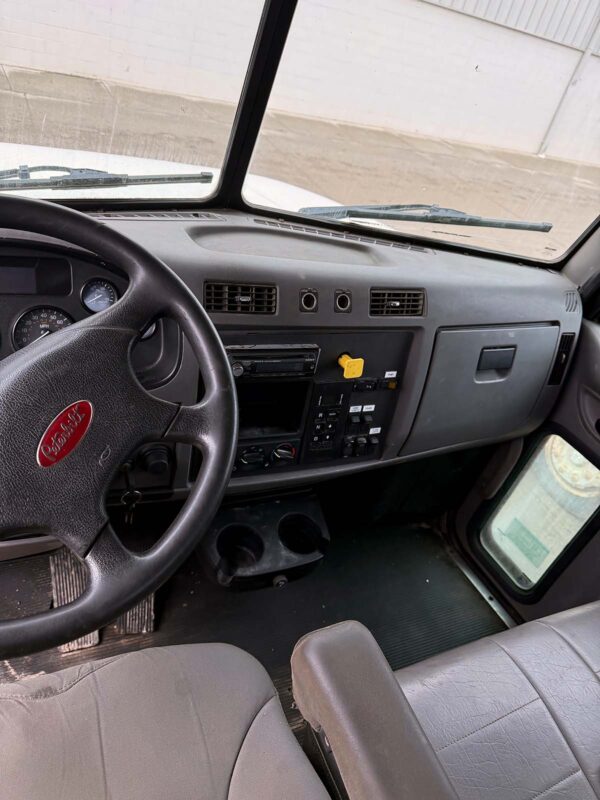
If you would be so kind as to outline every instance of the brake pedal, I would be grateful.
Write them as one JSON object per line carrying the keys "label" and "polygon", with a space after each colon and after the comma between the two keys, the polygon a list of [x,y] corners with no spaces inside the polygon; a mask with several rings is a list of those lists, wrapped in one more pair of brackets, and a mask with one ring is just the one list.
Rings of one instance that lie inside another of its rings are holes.
{"label": "brake pedal", "polygon": [[[64,547],[52,553],[49,557],[52,590],[53,606],[58,607],[69,603],[75,600],[84,592],[86,585],[86,574],[84,566],[68,549]],[[72,652],[97,645],[99,641],[99,631],[96,630],[80,638],[59,646],[59,651],[65,653]]]}

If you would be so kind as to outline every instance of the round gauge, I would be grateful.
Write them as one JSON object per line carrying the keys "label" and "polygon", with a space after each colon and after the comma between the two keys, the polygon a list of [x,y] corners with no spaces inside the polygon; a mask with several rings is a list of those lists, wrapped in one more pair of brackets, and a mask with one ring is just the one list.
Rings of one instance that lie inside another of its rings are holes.
{"label": "round gauge", "polygon": [[82,303],[87,310],[92,313],[97,313],[105,310],[114,304],[118,298],[117,290],[110,282],[104,279],[91,279],[83,288],[81,294],[81,299]]}
{"label": "round gauge", "polygon": [[60,309],[48,307],[33,308],[25,313],[16,322],[13,332],[13,342],[16,349],[20,349],[47,335],[63,329],[72,324],[74,320]]}

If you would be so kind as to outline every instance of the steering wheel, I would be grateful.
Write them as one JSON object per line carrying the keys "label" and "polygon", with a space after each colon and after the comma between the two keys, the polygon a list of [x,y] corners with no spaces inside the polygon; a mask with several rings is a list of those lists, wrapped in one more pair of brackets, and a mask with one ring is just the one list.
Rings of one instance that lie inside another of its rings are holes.
{"label": "steering wheel", "polygon": [[[226,354],[215,328],[196,297],[166,265],[130,239],[82,213],[43,201],[0,196],[0,227],[46,235],[80,247],[123,269],[130,279],[128,289],[114,306],[34,343],[0,361],[0,536],[22,532],[54,535],[87,566],[87,588],[76,601],[30,617],[0,622],[0,658],[34,652],[72,640],[103,626],[159,587],[196,546],[217,510],[231,474],[236,445],[238,417],[235,387]],[[182,510],[158,543],[142,554],[134,554],[117,538],[105,510],[105,494],[120,466],[141,443],[160,440],[186,443],[201,449],[203,466]],[[153,319],[170,316],[181,326],[199,362],[206,393],[198,404],[184,407],[152,396],[140,385],[131,367],[131,347]]]}

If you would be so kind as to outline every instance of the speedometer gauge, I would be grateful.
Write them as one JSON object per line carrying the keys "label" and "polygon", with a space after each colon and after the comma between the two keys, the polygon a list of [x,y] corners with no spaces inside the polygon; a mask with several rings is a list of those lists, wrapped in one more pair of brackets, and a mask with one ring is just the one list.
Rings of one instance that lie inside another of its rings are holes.
{"label": "speedometer gauge", "polygon": [[72,324],[74,320],[60,309],[48,307],[41,307],[32,309],[24,313],[15,324],[13,331],[13,343],[16,349],[20,349],[43,337],[60,330]]}
{"label": "speedometer gauge", "polygon": [[97,313],[105,310],[111,306],[117,301],[118,297],[117,291],[113,284],[106,280],[98,278],[90,280],[83,288],[81,295],[81,300],[86,310],[92,313]]}

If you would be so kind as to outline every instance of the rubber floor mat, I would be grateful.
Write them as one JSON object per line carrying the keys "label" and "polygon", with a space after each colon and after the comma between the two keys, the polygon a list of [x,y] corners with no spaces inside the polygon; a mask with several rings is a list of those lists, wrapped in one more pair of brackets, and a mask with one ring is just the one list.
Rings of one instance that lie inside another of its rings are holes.
{"label": "rubber floor mat", "polygon": [[143,647],[194,642],[228,642],[249,651],[263,663],[276,683],[290,724],[296,728],[301,720],[293,705],[289,662],[294,643],[307,632],[346,619],[358,619],[372,631],[394,669],[504,629],[504,625],[446,553],[437,535],[425,528],[380,524],[367,529],[330,526],[333,542],[323,562],[313,573],[280,589],[270,588],[248,591],[229,591],[207,581],[196,561],[191,559],[158,594],[156,600],[158,627],[155,632],[132,637],[122,637],[112,625],[103,631],[100,645],[84,651],[61,654],[57,649],[0,663],[0,680],[10,681],[25,674],[56,670],[69,665]]}

